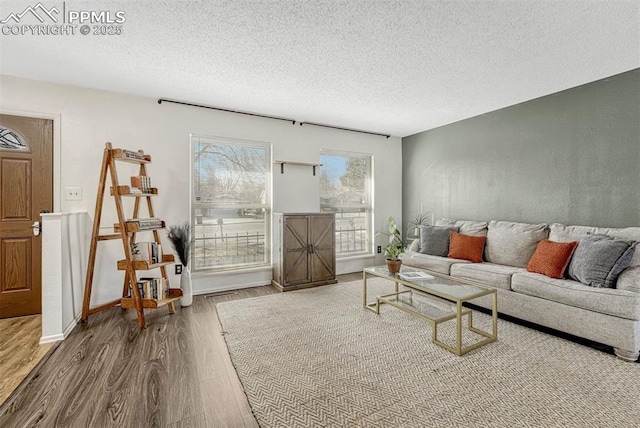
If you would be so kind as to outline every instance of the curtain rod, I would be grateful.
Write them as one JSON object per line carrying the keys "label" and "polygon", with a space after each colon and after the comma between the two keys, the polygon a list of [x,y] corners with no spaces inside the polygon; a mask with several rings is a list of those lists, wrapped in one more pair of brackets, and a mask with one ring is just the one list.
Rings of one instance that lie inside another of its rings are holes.
{"label": "curtain rod", "polygon": [[[271,119],[290,122],[295,125],[296,120],[294,119],[272,116],[229,109],[192,103],[181,101],[160,98],[157,102],[161,104],[165,102],[189,106],[209,109],[226,112]],[[384,134],[361,130],[354,129],[322,124],[310,122],[300,122],[300,126],[304,125],[308,125],[324,127],[334,129],[380,136],[387,138],[391,138],[389,134]]]}
{"label": "curtain rod", "polygon": [[380,136],[384,137],[388,139],[391,136],[388,134],[384,134],[367,131],[348,128],[340,127],[329,125],[321,124],[310,122],[300,122],[300,126],[305,125],[310,125],[330,128],[333,129],[348,131],[373,135]]}
{"label": "curtain rod", "polygon": [[162,104],[162,102],[166,102],[171,103],[189,106],[216,110],[226,112],[239,114],[258,117],[277,120],[292,122],[295,126],[296,120],[287,118],[266,115],[235,110],[228,109],[217,107],[198,104],[180,101],[168,99],[162,99],[158,99],[158,104]]}

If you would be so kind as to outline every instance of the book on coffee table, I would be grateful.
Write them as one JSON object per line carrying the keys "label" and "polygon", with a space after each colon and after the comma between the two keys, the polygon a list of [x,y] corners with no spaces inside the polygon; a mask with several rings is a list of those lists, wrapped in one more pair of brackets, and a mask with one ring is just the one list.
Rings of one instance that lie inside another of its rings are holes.
{"label": "book on coffee table", "polygon": [[435,278],[435,277],[431,275],[424,272],[418,271],[414,271],[412,272],[403,272],[399,273],[399,275],[402,279],[406,280],[427,279],[431,279]]}

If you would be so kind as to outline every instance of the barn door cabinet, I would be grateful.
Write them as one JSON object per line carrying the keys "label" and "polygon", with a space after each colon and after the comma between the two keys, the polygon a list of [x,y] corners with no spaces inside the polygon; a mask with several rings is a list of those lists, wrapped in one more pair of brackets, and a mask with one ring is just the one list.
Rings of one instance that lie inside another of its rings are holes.
{"label": "barn door cabinet", "polygon": [[336,283],[335,236],[335,214],[311,213],[297,214],[273,213],[273,254],[274,260],[272,285],[282,291],[287,291]]}

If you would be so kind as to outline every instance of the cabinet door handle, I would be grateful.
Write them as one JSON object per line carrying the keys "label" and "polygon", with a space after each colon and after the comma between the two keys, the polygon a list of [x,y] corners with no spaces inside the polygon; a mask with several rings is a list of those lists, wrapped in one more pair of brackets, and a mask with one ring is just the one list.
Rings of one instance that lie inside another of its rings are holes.
{"label": "cabinet door handle", "polygon": [[314,247],[311,243],[308,248],[308,252],[311,254],[315,253],[314,252]]}

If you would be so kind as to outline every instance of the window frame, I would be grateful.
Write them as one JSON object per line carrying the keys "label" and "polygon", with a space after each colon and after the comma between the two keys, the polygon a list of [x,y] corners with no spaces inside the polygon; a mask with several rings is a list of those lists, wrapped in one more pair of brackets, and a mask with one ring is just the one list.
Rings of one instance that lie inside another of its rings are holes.
{"label": "window frame", "polygon": [[[190,268],[193,273],[202,274],[211,273],[211,274],[230,271],[247,272],[271,268],[271,234],[273,185],[272,181],[273,157],[273,148],[271,143],[262,141],[241,139],[219,136],[191,133],[189,137],[190,154],[189,159],[189,199],[190,221],[194,241],[197,224],[196,217],[196,202],[194,192],[194,188],[197,171],[195,161],[195,150],[196,144],[205,143],[241,147],[251,147],[266,150],[265,165],[265,204],[245,204],[237,209],[264,209],[264,260],[260,262],[253,262],[196,268],[195,241],[190,262]],[[231,208],[225,203],[225,207],[219,206],[216,208]]]}
{"label": "window frame", "polygon": [[[321,164],[323,155],[332,156],[337,156],[364,159],[368,160],[368,176],[366,181],[367,191],[369,198],[369,204],[364,206],[366,216],[365,220],[366,232],[366,238],[368,241],[363,251],[341,253],[339,247],[339,241],[337,238],[335,250],[336,254],[336,259],[341,260],[375,256],[374,221],[375,204],[374,159],[374,155],[370,153],[328,149],[321,148],[320,153]],[[324,212],[322,200],[322,189],[320,189],[320,212]],[[337,215],[339,212],[339,207],[334,205]],[[322,169],[326,165],[320,166],[320,174],[322,174]],[[336,223],[336,234],[339,233],[338,228]]]}

